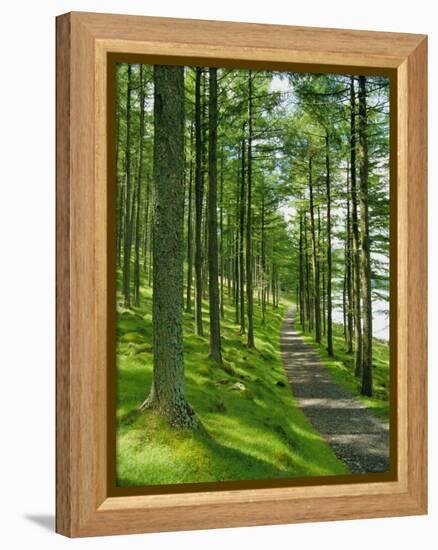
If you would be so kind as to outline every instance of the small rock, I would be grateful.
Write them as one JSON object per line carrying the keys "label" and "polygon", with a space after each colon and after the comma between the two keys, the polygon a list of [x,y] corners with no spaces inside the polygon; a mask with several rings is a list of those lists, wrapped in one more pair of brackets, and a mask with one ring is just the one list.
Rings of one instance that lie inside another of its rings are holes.
{"label": "small rock", "polygon": [[239,382],[237,382],[231,386],[230,389],[235,390],[241,391],[245,391],[246,389],[245,385]]}

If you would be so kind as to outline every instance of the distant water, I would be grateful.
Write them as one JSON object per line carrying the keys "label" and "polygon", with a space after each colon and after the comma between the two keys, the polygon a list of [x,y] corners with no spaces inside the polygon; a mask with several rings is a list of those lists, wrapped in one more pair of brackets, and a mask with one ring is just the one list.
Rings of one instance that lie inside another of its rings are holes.
{"label": "distant water", "polygon": [[[373,336],[377,338],[382,340],[389,341],[389,313],[387,313],[388,307],[388,303],[385,301],[373,301]],[[343,314],[342,309],[334,308],[333,311],[333,320],[337,323],[343,324]]]}

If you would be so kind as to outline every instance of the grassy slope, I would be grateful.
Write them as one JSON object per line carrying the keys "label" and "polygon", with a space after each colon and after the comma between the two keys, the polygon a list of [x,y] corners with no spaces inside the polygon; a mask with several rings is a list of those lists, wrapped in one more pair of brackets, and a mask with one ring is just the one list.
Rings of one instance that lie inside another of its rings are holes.
{"label": "grassy slope", "polygon": [[321,344],[317,344],[310,333],[303,331],[300,323],[299,314],[295,316],[297,328],[301,333],[306,342],[319,351],[322,359],[328,368],[332,376],[338,383],[351,392],[357,397],[369,408],[377,415],[385,419],[389,418],[389,346],[381,341],[373,339],[373,382],[374,394],[372,398],[365,397],[360,394],[360,380],[354,376],[354,358],[352,354],[348,354],[345,350],[345,344],[343,330],[343,326],[339,324],[333,324],[333,339],[334,357],[329,357],[326,348],[326,343],[324,339]]}
{"label": "grassy slope", "polygon": [[[296,406],[280,362],[279,345],[279,334],[285,306],[274,312],[269,308],[266,325],[260,326],[259,307],[255,307],[256,350],[247,350],[234,322],[234,311],[227,307],[222,325],[224,369],[217,367],[208,357],[208,336],[200,337],[193,333],[193,317],[186,313],[184,322],[185,342],[186,389],[189,400],[202,424],[202,429],[194,431],[176,431],[171,429],[153,412],[138,413],[137,409],[150,390],[152,367],[151,330],[151,290],[142,288],[142,308],[129,311],[118,308],[117,450],[117,476],[119,486],[274,478],[283,477],[329,475],[348,473],[347,469],[335,456],[329,447],[313,429],[304,415]],[[208,314],[205,306],[204,326],[208,329]],[[244,384],[244,390],[234,388],[235,383]]]}

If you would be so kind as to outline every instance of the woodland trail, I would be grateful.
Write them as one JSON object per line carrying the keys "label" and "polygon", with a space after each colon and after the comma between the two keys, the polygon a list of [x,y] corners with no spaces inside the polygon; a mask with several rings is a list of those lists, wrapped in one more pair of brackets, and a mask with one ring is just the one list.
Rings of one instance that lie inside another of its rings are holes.
{"label": "woodland trail", "polygon": [[285,317],[280,336],[280,345],[282,362],[293,393],[298,405],[309,419],[313,426],[331,447],[338,458],[346,464],[352,473],[356,474],[387,471],[389,467],[389,425],[372,414],[365,406],[355,399],[331,377],[327,367],[323,363],[316,351],[304,342],[295,329],[293,308],[289,308]]}

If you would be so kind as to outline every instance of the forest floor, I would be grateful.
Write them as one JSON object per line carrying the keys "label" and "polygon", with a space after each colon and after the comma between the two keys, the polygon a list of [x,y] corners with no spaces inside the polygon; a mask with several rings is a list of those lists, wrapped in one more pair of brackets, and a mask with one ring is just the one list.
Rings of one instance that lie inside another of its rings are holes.
{"label": "forest floor", "polygon": [[153,352],[151,345],[152,319],[152,290],[145,285],[141,290],[141,308],[124,309],[118,295],[117,330],[117,481],[119,486],[132,486],[223,481],[228,480],[248,480],[349,474],[349,470],[320,435],[300,408],[290,390],[280,356],[280,332],[288,305],[284,303],[277,309],[268,308],[265,325],[261,323],[260,308],[256,305],[254,313],[255,339],[256,349],[249,350],[246,346],[246,335],[239,335],[239,329],[234,320],[234,307],[227,306],[221,324],[224,366],[219,368],[208,356],[208,303],[204,303],[204,318],[205,336],[195,335],[192,313],[184,313],[184,345],[186,394],[201,424],[201,430],[174,430],[152,411],[139,412],[138,408],[148,394],[151,385]]}
{"label": "forest floor", "polygon": [[364,403],[354,398],[352,392],[338,383],[333,376],[333,364],[331,371],[324,363],[318,350],[306,343],[296,330],[293,308],[288,308],[282,327],[280,342],[282,362],[295,398],[299,406],[310,420],[314,427],[330,445],[338,458],[347,464],[352,473],[386,472],[389,467],[389,424],[373,414]]}

